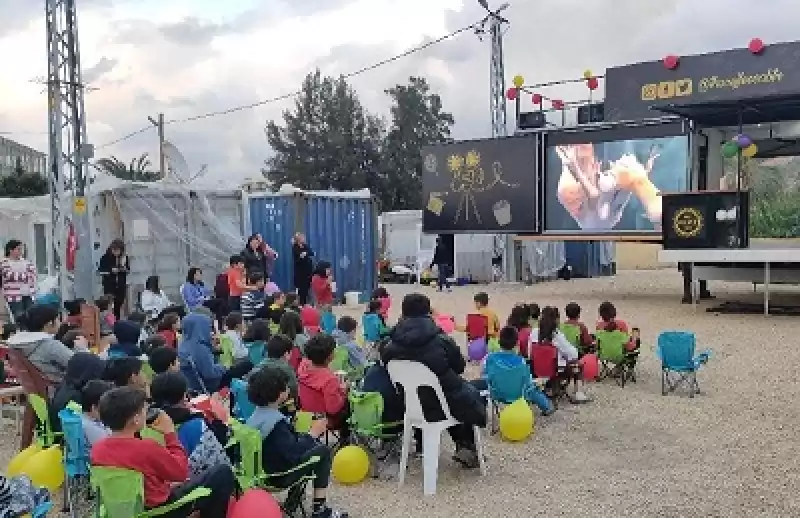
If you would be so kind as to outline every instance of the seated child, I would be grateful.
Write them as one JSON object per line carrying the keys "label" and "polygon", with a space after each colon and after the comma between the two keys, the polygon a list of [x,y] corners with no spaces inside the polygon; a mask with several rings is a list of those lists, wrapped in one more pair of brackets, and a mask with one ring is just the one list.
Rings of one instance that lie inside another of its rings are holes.
{"label": "seated child", "polygon": [[187,404],[187,381],[180,372],[166,372],[156,375],[153,379],[151,386],[151,394],[153,405],[163,410],[170,418],[177,428],[178,437],[188,455],[190,476],[199,476],[208,469],[218,464],[230,465],[230,461],[223,448],[221,441],[228,443],[228,429],[220,420],[216,427],[219,431],[221,438],[207,425],[204,414],[192,411]]}
{"label": "seated child", "polygon": [[[508,369],[525,365],[527,371],[527,365],[523,357],[515,352],[519,336],[516,328],[508,326],[501,329],[499,335],[499,342],[501,351],[490,353],[486,358],[483,368],[482,377],[487,380],[488,386],[502,386],[500,379]],[[536,405],[544,416],[552,414],[554,410],[553,404],[534,382],[530,374],[522,390],[522,395],[528,402]],[[508,402],[515,400],[519,394],[494,394],[498,399]]]}
{"label": "seated child", "polygon": [[89,342],[82,330],[78,329],[73,329],[68,331],[61,337],[60,341],[67,347],[76,352],[89,352]]}
{"label": "seated child", "polygon": [[231,497],[234,493],[236,485],[234,474],[230,466],[225,464],[217,464],[199,475],[189,478],[189,462],[185,451],[178,438],[173,421],[162,411],[154,422],[148,426],[164,435],[164,446],[153,440],[143,440],[136,437],[146,424],[148,410],[145,392],[131,387],[124,387],[111,390],[102,396],[99,403],[99,413],[102,421],[111,431],[111,436],[96,443],[91,450],[91,464],[97,466],[122,468],[139,472],[144,476],[144,504],[148,510],[176,500],[198,487],[206,487],[212,491],[209,495],[196,500],[170,516],[185,517],[197,510],[201,518],[220,518],[226,515]]}
{"label": "seated child", "polygon": [[264,359],[265,355],[266,344],[270,338],[270,331],[268,322],[263,319],[259,318],[252,321],[244,334],[242,339],[248,352],[247,360],[252,364],[251,368],[259,364]]}
{"label": "seated child", "polygon": [[358,325],[355,319],[349,316],[343,316],[338,320],[337,327],[332,334],[336,342],[336,347],[345,347],[348,351],[348,371],[363,368],[366,364],[366,356],[364,352],[356,342],[356,333]]}
{"label": "seated child", "polygon": [[541,315],[541,310],[538,304],[532,303],[527,305],[530,316],[529,322],[531,328],[538,328],[539,324],[539,320]]}
{"label": "seated child", "polygon": [[639,336],[634,336],[626,322],[617,318],[617,311],[614,305],[607,301],[600,304],[598,311],[599,318],[596,328],[598,330],[611,331],[618,330],[631,335],[631,339],[626,345],[627,354],[626,356],[630,367],[635,367],[639,355],[640,349],[641,341]]}
{"label": "seated child", "polygon": [[321,459],[307,468],[283,477],[279,480],[270,480],[270,484],[285,488],[301,477],[312,473],[316,476],[313,481],[313,497],[312,518],[346,518],[349,514],[331,509],[327,503],[327,492],[330,481],[332,454],[329,448],[315,440],[326,433],[326,424],[324,419],[316,420],[308,434],[296,432],[289,419],[279,410],[290,396],[288,375],[285,370],[272,366],[265,366],[251,375],[248,386],[248,397],[257,408],[247,421],[247,425],[260,431],[263,442],[263,463],[272,472],[285,472],[307,461],[316,455]]}
{"label": "seated child", "polygon": [[294,311],[299,314],[300,310],[299,304],[298,297],[296,293],[287,293],[284,297],[284,307],[288,310]]}
{"label": "seated child", "polygon": [[572,344],[577,347],[581,356],[591,351],[593,347],[594,341],[585,324],[580,320],[581,308],[576,302],[569,302],[565,308],[565,315],[567,319],[564,323],[569,325],[576,326],[580,331],[578,338],[578,343]]}
{"label": "seated child", "polygon": [[265,366],[271,366],[283,370],[287,375],[291,398],[296,402],[298,395],[298,384],[296,372],[289,363],[289,360],[294,346],[291,340],[285,335],[280,334],[271,337],[267,343],[266,349],[267,357],[256,369]]}
{"label": "seated child", "polygon": [[[473,299],[475,305],[476,313],[485,316],[487,319],[487,339],[496,338],[499,330],[499,319],[497,315],[489,306],[489,297],[487,293],[482,292],[476,294]],[[464,332],[466,331],[466,326],[457,326],[457,330]]]}
{"label": "seated child", "polygon": [[382,304],[381,300],[377,299],[373,299],[369,301],[365,315],[375,314],[379,316],[381,325],[380,327],[378,340],[371,340],[373,341],[377,341],[381,338],[387,336],[390,332],[390,330],[386,323],[386,318],[382,312]]}
{"label": "seated child", "polygon": [[75,327],[81,327],[83,322],[82,316],[81,314],[82,308],[86,303],[85,299],[79,298],[69,301],[65,301],[63,305],[67,313],[65,320],[64,318],[65,323]]}
{"label": "seated child", "polygon": [[143,355],[142,351],[139,347],[138,343],[141,330],[139,326],[133,322],[126,320],[118,320],[113,327],[113,334],[116,338],[116,342],[111,344],[107,351],[108,358],[120,357],[122,356],[139,357]]}
{"label": "seated child", "polygon": [[532,328],[530,324],[531,319],[529,306],[524,304],[519,304],[514,306],[507,320],[507,326],[511,327],[517,330],[518,336],[518,350],[520,355],[525,358],[528,358],[528,343]]}
{"label": "seated child", "polygon": [[281,318],[279,325],[279,333],[289,338],[292,342],[294,346],[290,354],[289,363],[292,369],[296,371],[303,356],[302,352],[309,338],[305,331],[304,327],[299,314],[292,311],[286,311]]}
{"label": "seated child", "polygon": [[373,292],[371,296],[371,300],[377,300],[380,304],[379,315],[380,313],[385,323],[389,317],[389,313],[391,306],[391,298],[387,290],[382,287],[377,287]]}
{"label": "seated child", "polygon": [[245,360],[249,358],[249,353],[242,337],[245,327],[242,313],[236,312],[231,312],[226,319],[226,330],[223,336],[231,341],[232,348],[233,362]]}
{"label": "seated child", "polygon": [[221,387],[229,383],[232,373],[216,361],[213,352],[212,319],[204,314],[192,313],[182,320],[182,339],[177,349],[180,372],[186,376],[190,390],[198,393],[215,392]]}
{"label": "seated child", "polygon": [[327,418],[329,429],[342,431],[342,440],[344,443],[348,435],[347,420],[349,409],[347,397],[347,386],[330,370],[329,365],[333,359],[334,351],[336,344],[334,338],[329,335],[319,334],[310,339],[305,348],[306,358],[301,361],[298,370],[298,393],[301,410],[323,415]]}
{"label": "seated child", "polygon": [[149,356],[153,350],[162,347],[172,348],[170,349],[176,350],[176,348],[168,347],[166,339],[162,335],[156,334],[147,338],[142,345],[142,350],[143,354]]}
{"label": "seated child", "polygon": [[251,289],[244,292],[241,298],[241,313],[245,321],[249,322],[256,318],[258,311],[265,307],[265,300],[266,296],[264,292],[265,283],[263,274],[257,272],[249,275],[248,283]]}
{"label": "seated child", "polygon": [[[547,344],[554,346],[558,352],[558,380],[550,380],[549,386],[557,382],[567,386],[572,380],[573,391],[571,395],[567,393],[573,403],[582,403],[590,401],[588,397],[581,388],[582,384],[582,367],[579,361],[579,353],[576,347],[572,345],[559,328],[560,324],[560,313],[557,307],[548,306],[542,309],[539,327],[531,331],[529,347],[530,352],[532,347]],[[530,356],[533,357],[533,351]]]}
{"label": "seated child", "polygon": [[179,330],[180,330],[181,322],[180,316],[176,313],[166,313],[157,325],[157,334],[164,338],[167,346],[175,348],[177,347],[177,338]]}
{"label": "seated child", "polygon": [[[383,413],[381,419],[382,424],[393,423],[400,423],[397,428],[386,428],[382,431],[387,434],[400,433],[402,430],[402,424],[404,417],[405,409],[404,398],[398,391],[382,361],[378,359],[378,361],[369,366],[366,370],[362,382],[361,390],[365,392],[376,392],[381,394],[383,401]],[[383,349],[386,345],[386,342],[382,342],[378,347],[378,358]]]}
{"label": "seated child", "polygon": [[179,366],[177,358],[177,351],[171,347],[161,346],[152,349],[149,354],[149,364],[151,368],[156,375],[170,371],[177,372],[179,371]]}
{"label": "seated child", "polygon": [[103,337],[113,334],[113,327],[116,322],[116,318],[114,312],[114,300],[112,295],[104,295],[96,300],[96,305],[99,313],[100,335]]}
{"label": "seated child", "polygon": [[139,357],[119,357],[109,359],[106,364],[102,379],[111,382],[117,387],[131,386],[146,391],[147,387],[147,381],[144,375],[141,373],[143,362]]}
{"label": "seated child", "polygon": [[285,307],[285,295],[279,291],[271,295],[272,299],[272,302],[269,306],[267,312],[268,317],[271,323],[275,325],[279,325],[280,320],[286,310]]}
{"label": "seated child", "polygon": [[147,328],[147,316],[144,312],[134,311],[128,315],[127,320],[135,323],[139,326],[141,330],[139,338],[138,343],[141,349],[145,341],[149,336],[149,332]]}
{"label": "seated child", "polygon": [[299,314],[304,327],[307,332],[314,333],[320,331],[321,323],[321,312],[315,307],[307,305],[300,308]]}
{"label": "seated child", "polygon": [[81,407],[82,411],[81,415],[82,427],[89,448],[101,440],[111,435],[111,431],[101,422],[98,407],[99,401],[104,394],[114,388],[113,384],[109,382],[95,379],[88,382],[84,387],[81,393]]}

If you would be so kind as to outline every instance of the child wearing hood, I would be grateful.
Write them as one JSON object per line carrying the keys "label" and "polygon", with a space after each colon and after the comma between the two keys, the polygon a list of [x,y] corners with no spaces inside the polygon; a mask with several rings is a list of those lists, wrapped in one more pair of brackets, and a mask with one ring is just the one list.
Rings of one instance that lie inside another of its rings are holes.
{"label": "child wearing hood", "polygon": [[118,320],[113,327],[113,333],[116,338],[116,342],[109,346],[107,353],[108,358],[120,357],[123,356],[140,357],[143,353],[139,345],[139,340],[141,332],[141,327],[134,322],[127,320]]}
{"label": "child wearing hood", "polygon": [[107,364],[96,355],[89,352],[77,352],[68,360],[64,380],[58,387],[50,402],[49,408],[51,425],[56,432],[60,431],[60,420],[57,414],[66,407],[72,401],[82,405],[82,392],[87,383],[93,380],[98,380],[102,378]]}
{"label": "child wearing hood", "polygon": [[212,322],[209,317],[198,313],[191,313],[182,320],[182,339],[178,347],[178,357],[181,371],[187,379],[190,390],[201,393],[214,392],[219,389],[222,380],[226,373],[226,368],[217,363],[213,354],[212,335]]}
{"label": "child wearing hood", "polygon": [[19,332],[10,337],[7,346],[20,352],[38,369],[45,379],[54,384],[62,383],[66,372],[68,363],[74,352],[53,337],[59,327],[59,314],[57,309],[49,305],[37,305],[31,307],[21,318],[24,331]]}
{"label": "child wearing hood", "polygon": [[332,334],[336,342],[336,347],[345,347],[348,351],[348,371],[357,370],[365,366],[367,361],[365,352],[361,348],[356,341],[357,322],[353,317],[347,316],[343,316],[338,320],[337,327]]}
{"label": "child wearing hood", "polygon": [[306,358],[302,360],[298,368],[298,395],[302,410],[323,415],[327,418],[329,429],[342,431],[341,442],[347,442],[348,433],[347,419],[349,415],[349,408],[347,396],[347,387],[329,367],[334,355],[335,341],[330,335],[318,334],[309,340],[305,349]]}

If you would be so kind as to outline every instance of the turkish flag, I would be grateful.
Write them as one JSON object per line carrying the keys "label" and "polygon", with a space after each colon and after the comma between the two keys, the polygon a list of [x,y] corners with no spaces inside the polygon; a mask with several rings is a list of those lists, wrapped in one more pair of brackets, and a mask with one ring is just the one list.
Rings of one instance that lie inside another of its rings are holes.
{"label": "turkish flag", "polygon": [[71,222],[68,225],[66,248],[66,267],[69,272],[74,272],[75,268],[77,245],[77,238],[74,226]]}

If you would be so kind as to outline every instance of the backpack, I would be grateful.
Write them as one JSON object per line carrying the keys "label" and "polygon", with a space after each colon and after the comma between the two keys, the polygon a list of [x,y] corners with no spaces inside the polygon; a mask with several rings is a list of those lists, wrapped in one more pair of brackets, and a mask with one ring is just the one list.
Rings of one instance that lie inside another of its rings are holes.
{"label": "backpack", "polygon": [[216,276],[215,286],[214,289],[215,297],[225,300],[229,298],[230,294],[227,273],[224,272]]}

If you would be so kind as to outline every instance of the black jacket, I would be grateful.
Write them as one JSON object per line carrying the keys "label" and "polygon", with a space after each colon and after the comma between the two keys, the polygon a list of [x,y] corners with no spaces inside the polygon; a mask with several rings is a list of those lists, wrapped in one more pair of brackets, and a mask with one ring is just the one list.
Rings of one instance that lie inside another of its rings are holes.
{"label": "black jacket", "polygon": [[[312,250],[307,244],[303,245],[294,244],[292,248],[293,258],[293,271],[294,287],[310,285],[313,269],[313,258],[314,254]],[[302,252],[307,253],[301,257]]]}
{"label": "black jacket", "polygon": [[248,246],[246,246],[241,255],[243,256],[246,271],[248,275],[252,275],[254,273],[266,274],[266,256],[260,251],[254,251]]}
{"label": "black jacket", "polygon": [[61,429],[58,413],[65,408],[71,401],[82,404],[82,390],[89,381],[102,378],[106,366],[106,362],[93,353],[85,352],[77,352],[68,361],[64,380],[55,393],[49,406],[51,426],[58,433]]}
{"label": "black jacket", "polygon": [[[403,318],[394,328],[391,334],[391,341],[383,351],[382,360],[385,365],[394,360],[407,360],[419,362],[428,367],[437,377],[454,418],[468,425],[486,426],[486,408],[477,389],[461,377],[466,367],[466,360],[454,340],[443,332],[430,317]],[[443,416],[434,391],[421,392],[420,399],[426,418],[432,421],[441,420]]]}
{"label": "black jacket", "polygon": [[431,266],[436,265],[449,265],[450,263],[448,251],[449,252],[447,247],[444,243],[438,242],[435,247],[434,254],[431,262]]}
{"label": "black jacket", "polygon": [[[111,252],[107,252],[100,258],[98,271],[102,277],[102,285],[104,294],[121,294],[125,293],[127,284],[127,275],[130,268],[130,263],[126,254],[123,261],[120,260],[122,256],[114,256]],[[116,272],[111,271],[115,268],[119,270]]]}

